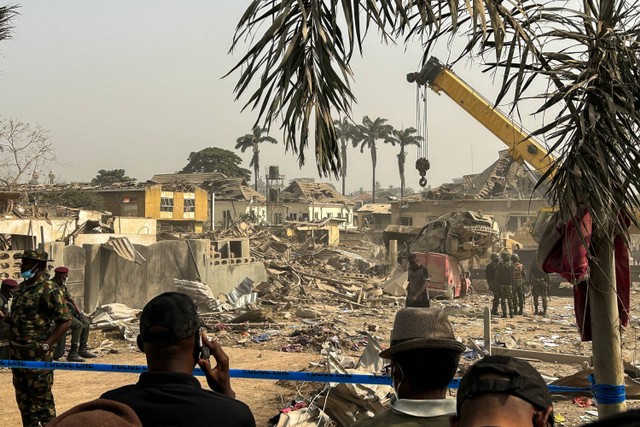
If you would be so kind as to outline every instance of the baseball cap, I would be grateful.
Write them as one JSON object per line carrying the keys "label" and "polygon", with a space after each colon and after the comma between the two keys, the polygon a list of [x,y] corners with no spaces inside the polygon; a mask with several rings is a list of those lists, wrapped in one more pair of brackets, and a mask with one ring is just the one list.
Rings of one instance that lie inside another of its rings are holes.
{"label": "baseball cap", "polygon": [[436,308],[426,308],[410,307],[400,309],[396,314],[391,334],[390,347],[380,353],[380,357],[387,359],[395,353],[418,349],[433,349],[454,350],[460,353],[465,350],[465,346],[456,340],[452,327],[444,311]]}
{"label": "baseball cap", "polygon": [[[539,410],[545,409],[552,404],[551,396],[544,380],[535,368],[525,361],[508,356],[496,356],[486,357],[474,364],[464,376],[461,381],[457,395],[457,413],[460,414],[460,410],[465,400],[475,398],[485,394],[491,394],[496,393],[512,395],[523,399]],[[493,379],[481,378],[486,374],[496,374],[506,379]],[[554,417],[550,417],[552,424]]]}
{"label": "baseball cap", "polygon": [[155,297],[144,306],[140,319],[140,336],[143,342],[153,343],[154,342],[167,342],[176,341],[195,336],[201,327],[201,321],[197,313],[197,307],[191,298],[187,295],[176,292],[167,292]]}
{"label": "baseball cap", "polygon": [[20,257],[22,259],[30,259],[38,261],[54,261],[50,259],[48,253],[42,250],[36,249],[26,249]]}

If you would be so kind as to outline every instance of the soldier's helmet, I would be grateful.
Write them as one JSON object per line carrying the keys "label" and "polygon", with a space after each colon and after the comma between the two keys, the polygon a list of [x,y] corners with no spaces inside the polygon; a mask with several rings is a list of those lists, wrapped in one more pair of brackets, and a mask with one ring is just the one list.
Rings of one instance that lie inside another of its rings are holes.
{"label": "soldier's helmet", "polygon": [[506,251],[502,251],[500,255],[501,260],[506,262],[510,260],[510,254]]}
{"label": "soldier's helmet", "polygon": [[510,258],[512,262],[520,262],[520,259],[518,255],[516,254],[512,254]]}
{"label": "soldier's helmet", "polygon": [[492,252],[490,255],[490,259],[493,261],[498,261],[500,257],[499,257],[498,253]]}

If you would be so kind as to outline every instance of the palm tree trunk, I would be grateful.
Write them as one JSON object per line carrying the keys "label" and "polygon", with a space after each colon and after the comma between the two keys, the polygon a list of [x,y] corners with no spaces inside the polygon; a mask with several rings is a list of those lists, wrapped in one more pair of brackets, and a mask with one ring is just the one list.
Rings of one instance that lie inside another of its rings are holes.
{"label": "palm tree trunk", "polygon": [[254,142],[253,146],[254,156],[254,190],[258,192],[258,185],[259,163],[259,152],[257,143]]}
{"label": "palm tree trunk", "polygon": [[371,148],[372,170],[372,203],[375,203],[376,195],[376,171],[377,157],[375,141],[371,144]]}
{"label": "palm tree trunk", "polygon": [[406,156],[404,149],[404,146],[401,146],[401,149],[398,158],[398,162],[400,178],[400,199],[402,200],[404,196],[405,178],[404,167]]}
{"label": "palm tree trunk", "polygon": [[[617,303],[615,280],[613,241],[613,235],[594,235],[591,243],[595,260],[591,262],[591,278],[588,290],[591,320],[593,364],[597,384],[625,385],[621,350],[620,319]],[[615,413],[626,411],[626,402],[610,404],[597,403],[599,418]]]}
{"label": "palm tree trunk", "polygon": [[342,177],[342,196],[346,195],[345,186],[346,179],[347,163],[347,156],[346,149],[347,151],[346,141],[343,141],[342,146],[342,163],[341,167],[342,167],[341,173]]}

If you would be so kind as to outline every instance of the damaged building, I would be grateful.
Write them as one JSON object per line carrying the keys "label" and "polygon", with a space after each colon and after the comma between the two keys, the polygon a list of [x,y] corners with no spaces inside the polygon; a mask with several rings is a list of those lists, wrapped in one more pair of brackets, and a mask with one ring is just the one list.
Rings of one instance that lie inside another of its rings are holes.
{"label": "damaged building", "polygon": [[389,229],[402,226],[417,230],[429,222],[448,212],[466,210],[479,211],[493,216],[497,222],[503,235],[508,236],[526,245],[534,243],[528,232],[528,226],[535,218],[538,209],[548,204],[543,197],[547,187],[543,185],[534,190],[539,177],[524,166],[515,161],[508,150],[501,150],[497,161],[478,174],[466,175],[452,183],[446,183],[432,190],[408,196],[400,201],[391,201],[391,224],[397,224]]}

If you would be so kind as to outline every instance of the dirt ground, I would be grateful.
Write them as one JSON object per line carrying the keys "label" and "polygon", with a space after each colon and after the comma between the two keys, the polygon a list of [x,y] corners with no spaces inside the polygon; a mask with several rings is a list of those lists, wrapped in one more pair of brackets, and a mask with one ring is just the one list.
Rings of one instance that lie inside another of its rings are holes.
{"label": "dirt ground", "polygon": [[[297,370],[308,368],[310,363],[323,361],[322,345],[330,341],[332,350],[357,358],[364,349],[363,331],[367,331],[378,340],[383,347],[387,347],[394,314],[399,307],[397,302],[378,307],[354,308],[338,304],[317,303],[317,299],[309,298],[304,310],[315,312],[316,318],[308,318],[292,307],[270,313],[275,325],[232,330],[222,327],[214,328],[209,334],[221,342],[231,361],[231,367],[240,369]],[[492,331],[495,341],[524,349],[585,355],[590,355],[590,343],[580,343],[575,324],[571,297],[553,297],[548,316],[543,317],[527,314],[510,319],[495,318],[492,322]],[[233,379],[238,399],[250,405],[259,426],[267,426],[269,420],[296,397],[311,399],[322,384],[281,383],[265,380]],[[54,393],[58,414],[79,403],[96,398],[104,391],[136,381],[137,374],[58,371],[55,375]],[[488,295],[477,294],[463,299],[450,301],[433,301],[433,305],[441,307],[447,311],[457,334],[464,343],[470,338],[480,343],[483,335],[483,308],[491,302]],[[117,338],[113,332],[91,331],[91,344],[98,348],[102,342],[104,349],[97,349],[101,356],[95,363],[145,364],[144,356],[129,342]],[[20,426],[19,415],[15,402],[10,370],[0,369],[0,426]],[[554,396],[555,412],[566,420],[557,425],[578,426],[592,418],[587,411],[596,411],[596,407],[580,407],[570,397]],[[624,354],[626,360],[636,360],[638,320],[639,293],[636,288],[632,293],[632,323],[624,334]],[[552,377],[563,377],[581,370],[581,365],[532,362],[542,374]],[[478,356],[469,351],[462,359],[462,364],[471,364]],[[629,407],[640,407],[637,401],[629,401]],[[112,345],[107,348],[103,343],[108,339]],[[284,352],[294,349],[302,352]],[[525,310],[530,314],[530,306]]]}

